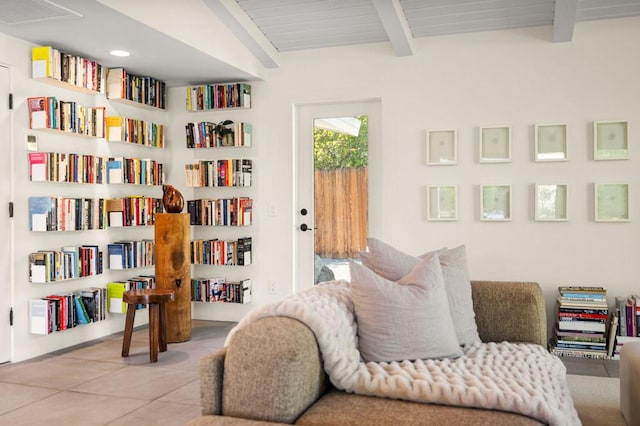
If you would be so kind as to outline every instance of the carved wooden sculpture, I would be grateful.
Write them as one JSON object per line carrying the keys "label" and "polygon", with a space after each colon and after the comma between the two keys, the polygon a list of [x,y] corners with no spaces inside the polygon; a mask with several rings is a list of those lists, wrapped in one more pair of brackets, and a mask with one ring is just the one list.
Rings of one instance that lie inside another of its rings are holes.
{"label": "carved wooden sculpture", "polygon": [[163,184],[163,204],[164,208],[167,213],[181,213],[184,207],[184,199],[181,193],[173,186],[168,184]]}

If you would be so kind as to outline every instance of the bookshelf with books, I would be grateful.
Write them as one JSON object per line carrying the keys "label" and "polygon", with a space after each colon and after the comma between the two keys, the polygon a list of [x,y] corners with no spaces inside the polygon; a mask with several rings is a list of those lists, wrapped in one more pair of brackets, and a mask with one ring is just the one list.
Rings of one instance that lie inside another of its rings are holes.
{"label": "bookshelf with books", "polygon": [[[152,232],[155,214],[163,211],[160,196],[165,173],[164,152],[166,130],[164,125],[166,97],[164,83],[150,78],[131,76],[123,70],[125,91],[121,93],[107,92],[107,70],[98,64],[62,53],[51,47],[32,48],[32,79],[52,86],[38,85],[38,96],[28,96],[25,103],[28,133],[26,158],[28,166],[26,174],[21,173],[18,179],[26,179],[28,186],[25,196],[17,198],[26,204],[25,227],[30,233],[23,246],[29,267],[25,279],[31,286],[25,301],[30,309],[27,314],[29,325],[26,331],[32,334],[50,334],[54,331],[70,329],[75,325],[101,322],[94,332],[80,331],[62,340],[54,340],[46,345],[53,349],[122,330],[122,317],[108,318],[107,283],[133,280],[131,271],[136,268],[140,277],[153,276],[154,264]],[[87,288],[97,289],[103,297],[91,306],[101,315],[88,316],[81,297],[71,298],[79,293],[78,282]],[[55,301],[51,294],[68,296],[66,303]],[[56,286],[56,291],[42,291],[43,284]],[[136,318],[138,325],[147,322],[145,318]],[[64,152],[56,151],[64,143]],[[111,74],[111,84],[118,72]],[[131,99],[119,99],[120,94]],[[69,183],[91,185],[61,185]],[[86,138],[95,139],[88,144]],[[147,147],[161,149],[151,151]]]}
{"label": "bookshelf with books", "polygon": [[251,124],[242,122],[236,123],[230,120],[225,120],[218,123],[208,121],[194,122],[190,122],[185,125],[186,141],[186,147],[193,149],[211,148],[234,147],[251,147],[253,129]]}
{"label": "bookshelf with books", "polygon": [[67,89],[88,93],[95,94],[104,92],[106,69],[96,61],[86,58],[61,51],[51,46],[37,46],[32,48],[31,53],[31,74],[33,79],[38,80]]}
{"label": "bookshelf with books", "polygon": [[29,115],[30,130],[42,130],[58,132],[63,132],[67,134],[98,138],[103,138],[105,134],[105,107],[86,107],[81,105],[74,101],[60,100],[53,96],[36,96],[27,98],[27,104]]}
{"label": "bookshelf with books", "polygon": [[608,305],[606,298],[606,290],[602,287],[576,286],[559,286],[558,308],[558,318],[552,339],[550,343],[550,349],[552,353],[559,356],[604,359],[609,359],[609,340],[611,336]]}
{"label": "bookshelf with books", "polygon": [[165,127],[164,125],[137,119],[118,116],[107,116],[105,120],[106,132],[106,138],[108,142],[120,142],[156,148],[163,148],[165,143]]}
{"label": "bookshelf with books", "polygon": [[191,300],[195,302],[214,303],[234,303],[245,304],[251,302],[251,280],[247,279],[236,281],[230,281],[224,278],[193,278],[191,281]]}
{"label": "bookshelf with books", "polygon": [[69,292],[62,292],[49,295],[45,297],[32,299],[29,302],[30,330],[31,334],[50,334],[54,332],[72,329],[78,326],[102,321],[107,318],[106,287],[89,287]]}
{"label": "bookshelf with books", "polygon": [[[252,281],[250,277],[252,268],[252,238],[246,229],[254,224],[253,169],[253,160],[248,158],[254,145],[254,129],[251,123],[251,85],[247,83],[219,83],[187,87],[185,97],[186,111],[184,129],[185,146],[197,160],[184,165],[185,187],[193,189],[194,197],[186,201],[186,210],[190,217],[190,224],[195,227],[190,245],[191,261],[194,272],[191,282],[191,298],[194,303],[194,317],[206,319],[236,317],[242,311],[232,307],[249,304],[252,299]],[[230,151],[235,149],[243,151],[241,155],[229,156]],[[198,113],[197,120],[192,119],[194,113]],[[215,309],[209,308],[211,304],[216,305]]]}
{"label": "bookshelf with books", "polygon": [[109,101],[122,103],[136,106],[144,108],[166,110],[167,96],[166,83],[153,77],[135,75],[130,73],[123,68],[111,68],[107,71],[106,82],[106,94]]}
{"label": "bookshelf with books", "polygon": [[218,84],[207,84],[187,87],[186,92],[186,109],[190,112],[205,111],[225,109],[247,109],[251,108],[251,85],[247,83],[222,83]]}

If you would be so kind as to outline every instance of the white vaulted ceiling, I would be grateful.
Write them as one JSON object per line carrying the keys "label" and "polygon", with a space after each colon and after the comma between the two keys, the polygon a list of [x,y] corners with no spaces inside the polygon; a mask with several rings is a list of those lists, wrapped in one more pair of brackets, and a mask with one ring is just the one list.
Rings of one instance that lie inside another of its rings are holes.
{"label": "white vaulted ceiling", "polygon": [[[152,76],[166,81],[170,87],[205,82],[261,79],[260,69],[278,67],[280,52],[380,42],[389,43],[395,55],[410,55],[415,53],[412,44],[415,39],[450,34],[500,30],[534,26],[549,26],[548,42],[571,42],[575,24],[582,21],[616,18],[640,15],[640,0],[59,0],[0,0],[0,32],[36,43],[49,45],[95,59],[107,66],[124,66],[132,72]],[[216,25],[224,25],[226,31],[258,66],[250,66],[251,59],[233,60],[221,50],[214,32]],[[108,50],[118,47],[135,53],[125,60],[109,56]]]}

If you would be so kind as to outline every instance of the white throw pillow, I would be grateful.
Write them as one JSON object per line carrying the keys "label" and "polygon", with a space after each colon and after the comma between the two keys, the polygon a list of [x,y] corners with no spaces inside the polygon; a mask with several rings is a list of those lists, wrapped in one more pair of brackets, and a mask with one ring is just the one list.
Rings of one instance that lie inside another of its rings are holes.
{"label": "white throw pillow", "polygon": [[457,357],[462,355],[455,332],[453,321],[449,310],[442,272],[437,254],[433,254],[426,257],[396,283],[385,279],[366,267],[354,262],[350,262],[351,283],[356,319],[358,328],[359,348],[362,358],[366,361],[383,362],[435,358]]}
{"label": "white throw pillow", "polygon": [[364,265],[380,275],[395,282],[404,276],[424,258],[433,253],[437,253],[440,260],[449,305],[459,343],[465,345],[480,341],[475,320],[470,279],[469,279],[465,247],[464,245],[451,249],[441,249],[416,257],[407,254],[375,238],[367,239],[369,252],[360,252],[360,257]]}

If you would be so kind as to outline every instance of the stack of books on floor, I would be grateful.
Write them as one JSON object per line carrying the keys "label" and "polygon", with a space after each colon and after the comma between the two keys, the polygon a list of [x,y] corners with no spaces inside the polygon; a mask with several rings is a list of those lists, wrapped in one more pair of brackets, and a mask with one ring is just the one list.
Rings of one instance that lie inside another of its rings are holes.
{"label": "stack of books on floor", "polygon": [[560,356],[605,359],[609,358],[609,346],[607,342],[609,313],[606,298],[606,290],[602,287],[562,286],[559,288],[558,307],[558,319],[555,334],[550,344],[551,353]]}
{"label": "stack of books on floor", "polygon": [[613,359],[618,359],[623,345],[631,342],[640,341],[640,295],[631,295],[625,298],[618,296],[615,298],[616,304],[615,306],[616,310],[614,320],[617,325],[616,329],[615,344],[612,355]]}

